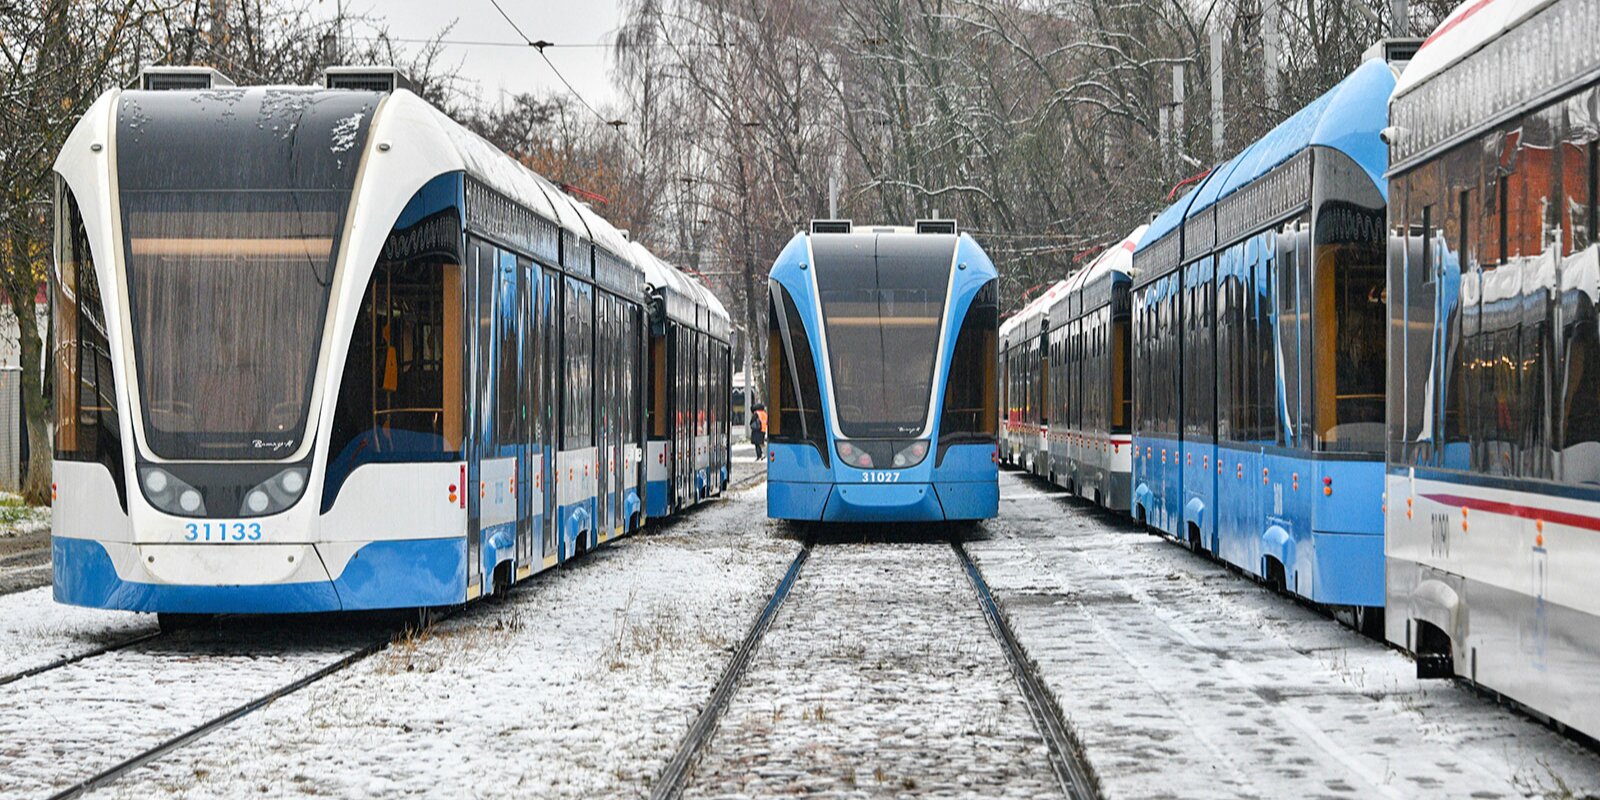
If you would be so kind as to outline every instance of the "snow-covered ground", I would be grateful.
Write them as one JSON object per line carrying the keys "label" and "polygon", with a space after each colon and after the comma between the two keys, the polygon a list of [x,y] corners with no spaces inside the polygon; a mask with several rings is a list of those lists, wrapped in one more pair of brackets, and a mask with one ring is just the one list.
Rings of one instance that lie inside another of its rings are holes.
{"label": "snow-covered ground", "polygon": [[686,797],[756,797],[821,794],[831,797],[908,796],[1032,797],[1058,795],[1046,754],[1001,650],[991,634],[958,560],[947,543],[933,541],[923,544],[827,544],[816,546],[688,782]]}
{"label": "snow-covered ground", "polygon": [[1053,493],[1042,484],[1007,472],[1002,475],[1001,518],[986,525],[990,538],[968,544],[972,554],[1082,741],[1107,797],[1582,797],[1600,794],[1600,756],[1453,682],[1418,682],[1410,659],[1190,552]]}
{"label": "snow-covered ground", "polygon": [[0,491],[0,595],[23,591],[48,584],[50,580],[50,562],[49,539],[50,507],[34,507],[23,504],[20,497]]}
{"label": "snow-covered ground", "polygon": [[[38,797],[71,785],[340,658],[383,635],[390,625],[359,619],[329,620],[317,619],[274,620],[234,619],[165,637],[18,681],[0,689],[0,797]],[[198,746],[208,755],[238,746],[225,732]]]}
{"label": "snow-covered ground", "polygon": [[311,796],[338,797],[582,797],[641,796],[669,758],[720,675],[727,658],[799,546],[794,540],[770,535],[761,508],[763,489],[757,485],[693,512],[655,534],[631,537],[596,551],[571,568],[541,574],[503,601],[479,604],[424,633],[284,700],[129,776],[95,796],[121,798]]}
{"label": "snow-covered ground", "polygon": [[[46,587],[0,596],[0,676],[10,675],[147,633],[155,629],[155,616],[125,612],[112,612],[61,605],[54,602],[50,588]],[[0,765],[0,776],[5,768]]]}

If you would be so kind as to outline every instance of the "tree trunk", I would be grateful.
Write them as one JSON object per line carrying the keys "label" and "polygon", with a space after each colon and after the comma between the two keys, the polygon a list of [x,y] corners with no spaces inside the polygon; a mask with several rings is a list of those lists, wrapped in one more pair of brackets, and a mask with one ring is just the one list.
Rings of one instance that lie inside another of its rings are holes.
{"label": "tree trunk", "polygon": [[[52,461],[53,449],[49,426],[50,393],[54,387],[43,386],[43,346],[38,330],[35,302],[37,286],[13,280],[9,293],[11,306],[17,320],[20,351],[22,410],[28,440],[29,456],[22,480],[21,493],[27,503],[34,505],[47,505],[51,503]],[[34,250],[25,239],[28,234],[14,229],[9,239],[14,275],[26,275],[31,271],[26,267]]]}

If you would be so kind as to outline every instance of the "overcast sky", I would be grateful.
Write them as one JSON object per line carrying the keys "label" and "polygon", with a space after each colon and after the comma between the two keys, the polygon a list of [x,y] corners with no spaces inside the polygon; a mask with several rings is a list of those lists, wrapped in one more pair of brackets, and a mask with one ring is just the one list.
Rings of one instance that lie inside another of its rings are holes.
{"label": "overcast sky", "polygon": [[[391,36],[400,39],[424,39],[455,23],[446,39],[452,42],[445,51],[448,64],[460,64],[461,74],[485,100],[521,92],[547,93],[566,90],[533,48],[522,46],[493,46],[468,42],[516,43],[523,41],[488,0],[343,0],[345,13],[387,18]],[[616,96],[609,79],[610,49],[595,45],[608,45],[620,21],[617,0],[498,0],[527,38],[574,46],[549,48],[545,53],[583,98],[597,107],[613,103]],[[340,0],[317,0],[318,11],[332,17]],[[405,47],[413,51],[421,45],[409,43]]]}

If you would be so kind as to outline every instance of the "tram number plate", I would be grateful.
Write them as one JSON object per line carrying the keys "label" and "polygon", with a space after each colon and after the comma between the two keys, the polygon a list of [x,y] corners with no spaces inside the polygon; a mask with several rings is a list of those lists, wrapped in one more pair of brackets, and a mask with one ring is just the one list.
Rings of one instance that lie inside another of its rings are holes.
{"label": "tram number plate", "polygon": [[900,477],[900,473],[892,471],[866,471],[862,473],[862,481],[869,483],[891,483],[898,482]]}
{"label": "tram number plate", "polygon": [[260,541],[263,536],[262,524],[255,522],[191,522],[183,526],[183,540],[190,542],[251,542]]}

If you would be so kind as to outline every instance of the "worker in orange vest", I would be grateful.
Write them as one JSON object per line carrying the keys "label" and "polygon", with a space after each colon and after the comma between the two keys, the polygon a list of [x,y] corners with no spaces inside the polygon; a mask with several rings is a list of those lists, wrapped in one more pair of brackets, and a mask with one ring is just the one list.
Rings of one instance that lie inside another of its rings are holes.
{"label": "worker in orange vest", "polygon": [[750,429],[750,440],[755,447],[757,459],[764,457],[764,447],[766,439],[768,416],[763,404],[758,402],[753,406],[753,416]]}

